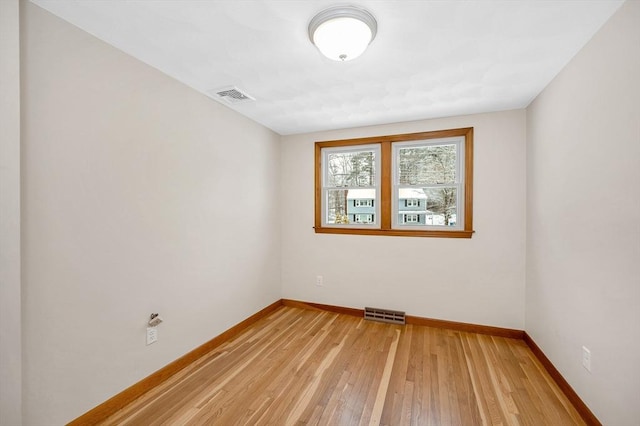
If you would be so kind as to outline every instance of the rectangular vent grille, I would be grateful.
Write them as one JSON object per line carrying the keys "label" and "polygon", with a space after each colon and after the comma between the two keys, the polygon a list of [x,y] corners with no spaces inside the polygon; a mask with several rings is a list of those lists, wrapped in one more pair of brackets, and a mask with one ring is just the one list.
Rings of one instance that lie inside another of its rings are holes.
{"label": "rectangular vent grille", "polygon": [[256,99],[242,91],[236,87],[227,87],[225,88],[217,89],[210,92],[215,98],[229,104],[234,104],[249,101],[255,100]]}
{"label": "rectangular vent grille", "polygon": [[405,313],[403,312],[384,309],[373,308],[369,307],[365,307],[364,316],[365,319],[383,322],[397,324],[405,325]]}

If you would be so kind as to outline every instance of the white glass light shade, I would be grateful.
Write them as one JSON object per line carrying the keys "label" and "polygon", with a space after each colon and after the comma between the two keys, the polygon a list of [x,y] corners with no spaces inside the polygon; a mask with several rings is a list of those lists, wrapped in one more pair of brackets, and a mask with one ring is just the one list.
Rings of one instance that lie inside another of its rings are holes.
{"label": "white glass light shade", "polygon": [[309,37],[324,56],[336,61],[347,61],[356,58],[362,54],[375,37],[377,29],[377,24],[374,17],[365,10],[350,6],[336,7],[324,10],[314,17],[309,25]]}
{"label": "white glass light shade", "polygon": [[351,60],[361,55],[366,49],[371,39],[371,30],[364,22],[351,18],[338,18],[324,22],[315,31],[313,38],[313,42],[323,54],[329,58],[337,61],[344,60]]}

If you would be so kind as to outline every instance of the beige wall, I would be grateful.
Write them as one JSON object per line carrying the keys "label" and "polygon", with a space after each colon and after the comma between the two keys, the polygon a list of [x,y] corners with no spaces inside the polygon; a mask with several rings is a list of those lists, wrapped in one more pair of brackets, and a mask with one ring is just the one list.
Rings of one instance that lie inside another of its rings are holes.
{"label": "beige wall", "polygon": [[[601,421],[608,425],[637,425],[640,416],[640,167],[640,2],[628,0],[533,103],[528,109],[528,202],[526,330]],[[587,372],[581,365],[581,346],[589,348],[592,354],[592,373]]]}
{"label": "beige wall", "polygon": [[[67,422],[280,298],[279,188],[279,136],[25,1],[23,13],[23,201],[24,385],[25,425],[61,424]],[[145,325],[151,312],[159,312],[166,321],[159,326],[159,342],[145,346]]]}
{"label": "beige wall", "polygon": [[[283,297],[335,305],[360,308],[370,306],[402,310],[411,315],[521,329],[524,325],[525,236],[525,142],[526,130],[524,109],[505,112],[291,136],[282,138],[282,273]],[[315,234],[312,228],[314,221],[314,141],[456,128],[474,126],[474,235],[472,239],[418,238]],[[324,287],[315,286],[316,275],[324,276]]]}
{"label": "beige wall", "polygon": [[21,372],[22,368],[21,339],[21,293],[20,270],[20,76],[19,25],[19,0],[2,0],[0,4],[0,199],[0,426],[21,425]]}

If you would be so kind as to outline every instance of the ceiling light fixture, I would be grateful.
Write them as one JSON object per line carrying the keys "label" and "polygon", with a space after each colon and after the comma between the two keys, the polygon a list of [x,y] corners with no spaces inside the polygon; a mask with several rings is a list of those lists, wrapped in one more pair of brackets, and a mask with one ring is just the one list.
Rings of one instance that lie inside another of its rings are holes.
{"label": "ceiling light fixture", "polygon": [[375,37],[377,32],[377,22],[371,13],[361,8],[353,6],[336,6],[324,10],[317,14],[311,21],[308,28],[310,40],[320,51],[324,55],[330,59],[337,61],[346,61],[354,59],[361,55]]}

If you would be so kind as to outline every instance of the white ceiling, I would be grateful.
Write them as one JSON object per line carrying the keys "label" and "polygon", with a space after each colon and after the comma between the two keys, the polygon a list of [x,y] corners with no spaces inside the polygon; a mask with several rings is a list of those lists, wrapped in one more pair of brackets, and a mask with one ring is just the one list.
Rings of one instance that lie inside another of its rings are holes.
{"label": "white ceiling", "polygon": [[502,1],[486,0],[466,1],[354,0],[354,4],[368,9],[378,20],[378,35],[365,53],[353,61],[341,63],[325,59],[308,40],[307,25],[317,12],[342,2],[333,0],[31,0],[36,4],[103,40],[195,89],[208,94],[214,89],[234,85],[255,97],[256,101],[230,106],[235,110],[281,134],[289,134],[521,108],[526,107],[620,6],[624,0],[508,0]]}

